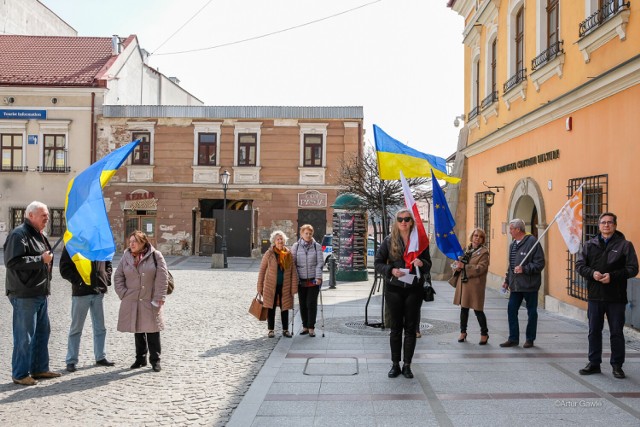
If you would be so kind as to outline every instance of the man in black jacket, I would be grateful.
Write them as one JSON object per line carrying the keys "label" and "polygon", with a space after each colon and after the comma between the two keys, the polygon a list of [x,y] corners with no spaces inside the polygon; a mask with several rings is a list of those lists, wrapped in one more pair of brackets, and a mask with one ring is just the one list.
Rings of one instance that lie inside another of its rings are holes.
{"label": "man in black jacket", "polygon": [[599,234],[585,243],[576,263],[576,270],[587,282],[588,289],[589,351],[588,355],[589,363],[578,372],[583,376],[601,372],[602,352],[602,332],[606,313],[610,331],[611,362],[614,378],[626,378],[622,367],[625,360],[625,344],[623,330],[625,322],[625,312],[627,301],[627,280],[638,275],[638,259],[632,243],[626,240],[624,235],[617,230],[617,215],[605,211],[599,218]]}
{"label": "man in black jacket", "polygon": [[68,349],[66,359],[66,371],[75,372],[78,361],[78,356],[81,337],[87,314],[90,310],[92,319],[94,352],[96,364],[102,366],[114,366],[115,364],[107,360],[105,349],[106,330],[104,320],[103,299],[109,285],[111,287],[112,265],[111,261],[91,261],[91,269],[90,284],[85,283],[65,247],[62,253],[60,261],[60,272],[63,278],[72,283],[72,290],[71,322],[68,340]]}
{"label": "man in black jacket", "polygon": [[6,268],[6,293],[13,308],[13,334],[12,377],[14,384],[25,385],[37,385],[37,379],[59,378],[60,374],[49,371],[49,359],[48,344],[50,333],[50,324],[48,314],[48,296],[50,292],[51,271],[53,256],[49,242],[43,233],[49,220],[49,212],[47,206],[40,202],[34,201],[26,207],[24,223],[11,231],[4,244],[4,260]]}
{"label": "man in black jacket", "polygon": [[528,316],[524,348],[533,348],[537,332],[537,320],[538,294],[542,280],[541,273],[545,266],[544,251],[534,236],[525,232],[525,222],[520,219],[512,219],[509,224],[509,230],[513,240],[509,250],[509,263],[503,286],[504,290],[509,288],[510,292],[508,307],[509,337],[505,342],[500,344],[501,347],[511,347],[519,345],[519,329],[518,312],[523,300],[525,299]]}

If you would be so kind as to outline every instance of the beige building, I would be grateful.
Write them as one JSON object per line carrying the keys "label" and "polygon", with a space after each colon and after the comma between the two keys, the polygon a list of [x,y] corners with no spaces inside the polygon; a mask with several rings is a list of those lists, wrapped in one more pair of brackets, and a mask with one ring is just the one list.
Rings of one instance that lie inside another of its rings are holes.
{"label": "beige building", "polygon": [[[331,228],[332,212],[331,206],[338,190],[337,180],[341,159],[363,153],[363,107],[284,107],[262,106],[257,107],[173,106],[105,106],[103,115],[98,122],[98,152],[105,153],[140,137],[143,142],[105,188],[105,197],[113,233],[119,250],[123,248],[125,237],[133,230],[142,228],[161,251],[174,254],[201,254],[220,253],[222,238],[225,232],[229,256],[248,256],[259,251],[273,229],[281,229],[293,239],[299,226],[305,223],[313,224],[317,241]],[[226,200],[220,177],[225,170],[230,174]],[[221,226],[226,217],[226,228]]]}

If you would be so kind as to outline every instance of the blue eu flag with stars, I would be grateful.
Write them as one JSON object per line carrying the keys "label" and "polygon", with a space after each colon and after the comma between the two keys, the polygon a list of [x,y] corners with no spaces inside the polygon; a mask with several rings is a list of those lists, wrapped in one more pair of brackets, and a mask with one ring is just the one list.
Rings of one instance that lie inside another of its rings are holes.
{"label": "blue eu flag with stars", "polygon": [[449,258],[456,260],[463,255],[463,250],[454,231],[455,223],[445,198],[444,194],[432,172],[432,188],[434,216],[434,223],[437,247]]}

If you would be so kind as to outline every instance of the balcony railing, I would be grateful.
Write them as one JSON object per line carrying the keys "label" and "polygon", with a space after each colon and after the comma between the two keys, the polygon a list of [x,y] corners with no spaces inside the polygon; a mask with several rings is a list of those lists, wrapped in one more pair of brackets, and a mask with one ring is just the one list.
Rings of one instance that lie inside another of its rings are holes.
{"label": "balcony railing", "polygon": [[535,71],[539,68],[543,66],[557,56],[562,53],[564,53],[563,46],[563,41],[557,41],[539,55],[535,57],[532,61],[532,71]]}
{"label": "balcony railing", "polygon": [[626,9],[630,9],[630,2],[628,1],[625,3],[620,0],[611,0],[605,4],[597,11],[579,24],[579,37],[581,38],[601,25],[611,17]]}
{"label": "balcony railing", "polygon": [[470,121],[474,119],[479,115],[480,111],[480,107],[476,106],[477,107],[472,108],[468,114],[467,117],[468,117],[468,121]]}
{"label": "balcony railing", "polygon": [[503,88],[503,93],[506,93],[517,85],[521,82],[527,80],[527,69],[525,68],[518,71],[504,83]]}
{"label": "balcony railing", "polygon": [[3,166],[0,168],[0,172],[27,172],[28,170],[28,166],[15,166],[7,167]]}
{"label": "balcony railing", "polygon": [[36,170],[39,172],[52,173],[69,173],[70,171],[70,167],[68,166],[56,167],[58,166],[38,166]]}
{"label": "balcony railing", "polygon": [[481,103],[481,110],[484,110],[490,106],[494,103],[498,101],[498,91],[493,91],[493,92],[483,99]]}

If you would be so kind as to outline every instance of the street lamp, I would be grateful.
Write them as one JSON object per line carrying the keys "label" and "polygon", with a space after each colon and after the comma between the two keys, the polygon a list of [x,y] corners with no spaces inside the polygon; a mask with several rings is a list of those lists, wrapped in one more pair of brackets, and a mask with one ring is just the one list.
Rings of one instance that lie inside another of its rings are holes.
{"label": "street lamp", "polygon": [[223,188],[224,202],[223,206],[222,245],[223,263],[223,268],[228,268],[227,256],[226,235],[226,211],[227,199],[226,195],[229,182],[230,174],[226,169],[224,172],[220,174],[220,178]]}

